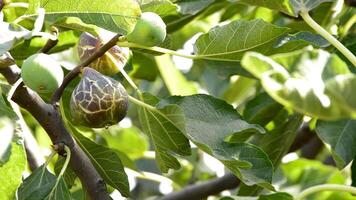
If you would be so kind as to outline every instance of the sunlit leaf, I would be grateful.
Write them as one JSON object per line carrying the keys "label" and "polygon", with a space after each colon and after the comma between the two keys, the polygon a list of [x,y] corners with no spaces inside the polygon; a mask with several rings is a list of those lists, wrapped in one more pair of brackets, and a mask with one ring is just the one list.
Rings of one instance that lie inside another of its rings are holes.
{"label": "sunlit leaf", "polygon": [[269,57],[253,52],[247,53],[242,60],[242,66],[261,80],[262,85],[269,95],[278,102],[285,106],[307,115],[327,120],[335,120],[345,118],[356,118],[356,102],[351,100],[356,99],[356,93],[352,92],[356,85],[356,75],[351,73],[345,63],[337,56],[321,50],[302,49],[302,50],[284,54],[279,54]]}
{"label": "sunlit leaf", "polygon": [[194,84],[186,79],[182,72],[177,69],[169,55],[165,55],[161,56],[155,58],[156,61],[158,69],[163,80],[171,95],[189,95],[197,93],[197,90]]}
{"label": "sunlit leaf", "polygon": [[[22,181],[22,174],[26,167],[27,162],[26,159],[26,155],[24,147],[23,141],[20,137],[13,135],[14,131],[11,127],[12,125],[11,121],[0,118],[0,130],[1,136],[0,147],[0,151],[4,150],[8,150],[7,151],[6,159],[2,161],[3,155],[1,155],[0,166],[0,199],[13,199],[15,195],[16,190]],[[5,137],[8,133],[10,138]],[[11,142],[7,145],[7,141]],[[7,128],[3,129],[5,125]],[[7,124],[1,124],[5,122]]]}
{"label": "sunlit leaf", "polygon": [[281,27],[265,22],[259,18],[255,20],[249,21],[242,20],[234,21],[226,25],[216,27],[210,30],[209,33],[204,34],[199,37],[195,44],[195,53],[205,59],[213,60],[232,61],[236,61],[241,60],[243,54],[249,51],[256,51],[262,53],[268,53],[273,47],[277,39],[288,32],[289,28]]}
{"label": "sunlit leaf", "polygon": [[110,31],[126,34],[132,31],[137,20],[140,15],[140,8],[137,2],[133,0],[122,0],[118,1],[114,0],[106,1],[77,0],[76,1],[66,0],[30,0],[30,6],[27,15],[30,16],[34,16],[38,7],[45,8],[46,12],[46,20],[54,22],[58,20],[61,20],[66,17],[77,17],[81,19],[84,23],[91,24],[95,25],[99,27],[104,28]]}
{"label": "sunlit leaf", "polygon": [[170,1],[168,0],[158,0],[160,1],[154,0],[138,0],[138,2],[140,5],[142,12],[153,12],[161,16],[162,17],[169,15],[173,15],[178,13],[177,12],[178,6]]}

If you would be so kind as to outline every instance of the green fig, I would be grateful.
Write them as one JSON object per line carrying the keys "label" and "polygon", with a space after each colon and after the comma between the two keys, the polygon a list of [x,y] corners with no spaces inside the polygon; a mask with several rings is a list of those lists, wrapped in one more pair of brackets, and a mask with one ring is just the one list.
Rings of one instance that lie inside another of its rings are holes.
{"label": "green fig", "polygon": [[160,16],[155,13],[151,12],[146,12],[142,14],[140,18],[137,22],[132,32],[126,36],[127,40],[127,41],[147,46],[149,47],[157,45],[161,43],[165,40],[166,36],[166,26],[164,22]]}
{"label": "green fig", "polygon": [[[108,76],[112,76],[119,72],[123,68],[127,62],[129,55],[129,49],[121,47],[116,45],[110,49],[101,57],[92,62],[89,66],[90,67],[103,74]],[[105,43],[103,40],[88,33],[85,32],[81,34],[77,48],[79,57],[82,62],[89,58],[99,48]]]}
{"label": "green fig", "polygon": [[59,63],[48,55],[41,53],[35,54],[27,58],[23,63],[21,70],[21,76],[25,85],[35,91],[43,98],[46,100],[49,100],[51,96],[60,85],[62,83],[64,75],[61,67]]}
{"label": "green fig", "polygon": [[73,90],[70,102],[70,109],[72,120],[75,124],[81,125],[93,128],[101,128],[116,124],[126,116],[128,108],[128,95],[124,87],[117,81],[109,77],[104,75],[89,67],[85,67],[83,70],[83,75],[81,80],[74,90]]}

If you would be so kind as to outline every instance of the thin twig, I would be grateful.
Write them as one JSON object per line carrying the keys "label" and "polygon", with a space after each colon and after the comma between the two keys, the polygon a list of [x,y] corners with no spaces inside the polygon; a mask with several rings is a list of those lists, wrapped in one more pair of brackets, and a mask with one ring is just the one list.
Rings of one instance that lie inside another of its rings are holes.
{"label": "thin twig", "polygon": [[102,46],[96,51],[87,59],[76,67],[66,75],[61,85],[55,92],[52,97],[51,101],[52,105],[56,105],[59,101],[67,85],[81,72],[82,68],[86,67],[87,66],[94,61],[102,56],[110,49],[114,46],[115,46],[122,34],[117,34],[110,40]]}
{"label": "thin twig", "polygon": [[48,39],[46,43],[39,51],[41,53],[48,53],[51,49],[57,45],[58,41],[59,30],[56,27],[52,26],[51,29],[52,34],[53,34],[58,37],[56,38],[58,39],[54,40]]}
{"label": "thin twig", "polygon": [[199,184],[188,186],[182,190],[178,192],[174,192],[162,197],[158,200],[184,200],[188,199],[195,200],[202,199],[210,195],[216,194],[224,190],[232,189],[237,187],[239,185],[240,181],[232,174],[227,174],[223,176],[222,177],[210,180]]}

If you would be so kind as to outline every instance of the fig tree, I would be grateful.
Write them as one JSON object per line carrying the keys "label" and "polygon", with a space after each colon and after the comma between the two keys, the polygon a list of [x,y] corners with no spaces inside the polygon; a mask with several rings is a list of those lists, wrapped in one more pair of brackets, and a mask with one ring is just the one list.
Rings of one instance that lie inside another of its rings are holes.
{"label": "fig tree", "polygon": [[85,67],[83,70],[83,75],[81,80],[74,90],[73,90],[70,102],[70,109],[72,120],[75,124],[81,125],[93,128],[101,128],[116,124],[123,119],[126,115],[128,107],[128,96],[124,87],[117,81],[107,76],[103,75],[91,68]]}
{"label": "fig tree", "polygon": [[[119,72],[120,68],[123,68],[127,62],[129,56],[129,52],[128,48],[120,47],[116,45],[110,49],[101,57],[92,62],[92,63],[88,66],[105,75],[111,76]],[[89,58],[93,53],[105,43],[103,40],[88,33],[85,32],[81,34],[79,39],[78,48],[77,46],[79,57],[82,62]]]}
{"label": "fig tree", "polygon": [[153,46],[157,45],[161,43],[165,40],[166,34],[166,26],[164,22],[160,16],[155,13],[151,12],[146,12],[142,14],[140,18],[137,22],[132,32],[125,37],[127,37],[127,41],[147,46]]}
{"label": "fig tree", "polygon": [[41,53],[35,54],[27,58],[23,63],[21,70],[21,76],[25,85],[38,93],[42,97],[47,101],[58,87],[59,87],[63,80],[63,72],[61,67],[59,63],[48,55]]}

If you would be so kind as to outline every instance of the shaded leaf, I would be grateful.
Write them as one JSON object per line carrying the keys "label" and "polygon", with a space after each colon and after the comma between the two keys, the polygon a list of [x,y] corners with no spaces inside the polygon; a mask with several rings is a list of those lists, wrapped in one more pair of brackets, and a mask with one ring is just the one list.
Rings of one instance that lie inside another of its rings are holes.
{"label": "shaded leaf", "polygon": [[[252,134],[257,133],[264,133],[264,129],[257,125],[249,124],[241,119],[241,117],[232,106],[223,101],[207,95],[195,95],[191,96],[181,97],[176,96],[162,100],[158,106],[173,104],[178,104],[184,112],[186,123],[186,136],[202,150],[210,154],[219,160],[237,176],[248,185],[259,184],[270,189],[274,188],[270,184],[273,169],[272,164],[267,155],[256,146],[242,142]],[[225,142],[229,140],[234,143]]]}
{"label": "shaded leaf", "polygon": [[179,12],[185,15],[187,14],[194,15],[198,13],[200,11],[207,7],[215,1],[213,0],[197,0],[191,1],[193,0],[179,0],[175,2],[179,5]]}
{"label": "shaded leaf", "polygon": [[251,123],[256,123],[262,126],[264,126],[274,118],[283,108],[283,106],[275,101],[266,93],[261,93],[253,99],[246,104],[243,115],[245,119]]}
{"label": "shaded leaf", "polygon": [[240,60],[245,52],[250,51],[255,51],[263,53],[268,53],[272,49],[277,39],[288,32],[288,28],[276,26],[259,19],[248,21],[242,20],[234,21],[226,25],[214,28],[209,31],[209,33],[204,34],[199,37],[195,44],[195,54],[205,59],[213,60],[232,61],[236,61]]}
{"label": "shaded leaf", "polygon": [[336,162],[337,166],[342,169],[351,162],[356,155],[356,120],[347,120],[328,122],[330,121],[321,121],[321,120],[317,122],[316,128],[316,132],[321,139],[326,143],[330,145],[332,152],[333,157]]}
{"label": "shaded leaf", "polygon": [[103,179],[107,183],[116,189],[119,190],[122,195],[127,197],[130,193],[128,179],[123,166],[116,152],[108,148],[98,144],[83,136],[73,125],[68,122],[68,126],[79,145],[88,156],[95,167]]}
{"label": "shaded leaf", "polygon": [[58,181],[58,183],[51,191],[46,197],[45,200],[71,200],[71,194],[63,178],[61,177]]}
{"label": "shaded leaf", "polygon": [[35,199],[45,199],[47,196],[51,191],[54,186],[56,181],[56,177],[51,173],[47,170],[45,165],[42,165],[42,166],[36,169],[32,173],[32,174],[25,179],[19,188],[17,193],[18,195],[18,199],[20,200]]}
{"label": "shaded leaf", "polygon": [[294,12],[298,14],[298,13],[303,11],[306,12],[310,12],[308,11],[312,10],[318,6],[322,3],[327,2],[332,2],[336,0],[311,0],[313,1],[307,0],[290,0],[290,4],[293,6]]}
{"label": "shaded leaf", "polygon": [[[140,107],[139,112],[139,117],[142,127],[143,131],[151,138],[157,154],[157,161],[161,170],[166,173],[169,168],[178,169],[180,166],[176,158],[171,155],[170,156],[170,152],[185,156],[190,155],[190,147],[188,139],[184,136],[182,130],[184,131],[184,117],[182,112],[178,106],[174,105],[170,105],[158,110],[160,112],[155,112],[146,108]],[[159,101],[159,99],[145,92],[143,95],[144,102],[150,105],[155,106]]]}
{"label": "shaded leaf", "polygon": [[[304,42],[306,47],[309,44],[311,44],[318,47],[326,47],[330,45],[330,43],[320,35],[309,32],[303,31],[304,32],[299,32],[295,34],[290,34],[284,37],[279,38],[277,42],[274,47],[277,48],[282,46],[288,43],[293,42],[303,43]],[[299,43],[298,47],[300,45]]]}

